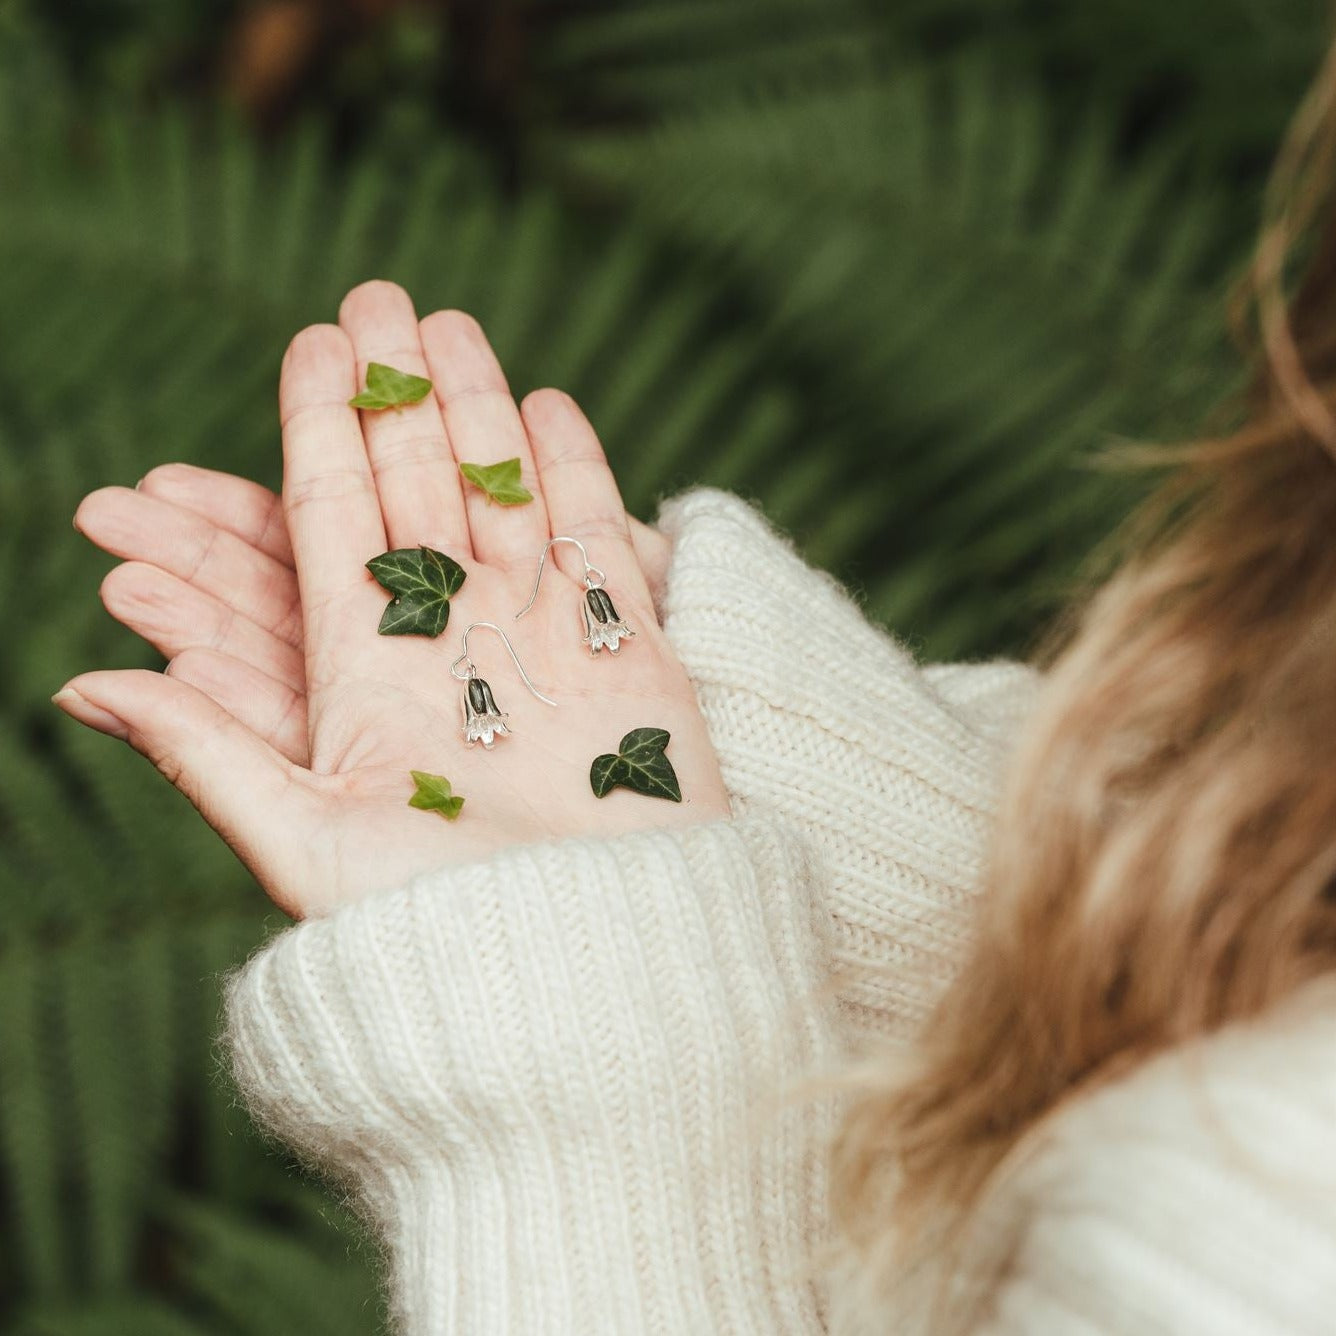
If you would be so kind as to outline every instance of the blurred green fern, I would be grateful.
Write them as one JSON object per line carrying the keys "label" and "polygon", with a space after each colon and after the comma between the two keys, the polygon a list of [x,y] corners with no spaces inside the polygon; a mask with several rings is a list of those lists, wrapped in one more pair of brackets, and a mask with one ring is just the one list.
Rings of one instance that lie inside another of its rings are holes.
{"label": "blurred green fern", "polygon": [[[278,482],[272,383],[285,342],[300,325],[332,317],[346,288],[373,275],[402,281],[423,309],[461,305],[481,317],[520,392],[543,382],[564,385],[590,409],[634,510],[648,519],[660,495],[702,481],[754,495],[820,561],[864,591],[871,611],[933,658],[1021,650],[1078,562],[1139,489],[1083,467],[1085,456],[1111,435],[1166,436],[1191,431],[1235,376],[1221,336],[1220,294],[1250,231],[1248,153],[1274,131],[1275,105],[1223,122],[1224,75],[1185,96],[1157,132],[1127,137],[1147,88],[1193,58],[1175,9],[1129,0],[1050,24],[1040,0],[909,0],[892,11],[857,0],[752,0],[510,5],[532,42],[515,159],[501,164],[478,136],[440,127],[406,151],[372,126],[348,141],[318,115],[266,144],[205,103],[69,92],[26,4],[1,3],[0,113],[0,613],[7,629],[0,689],[0,1223],[0,1325],[22,1334],[374,1331],[381,1321],[374,1260],[344,1210],[254,1139],[214,1064],[218,977],[279,923],[213,835],[139,759],[57,716],[46,697],[77,670],[155,662],[96,606],[101,559],[68,528],[80,495],[174,457]],[[1306,75],[1310,13],[1285,0],[1285,80]],[[1213,18],[1250,60],[1244,0],[1213,9],[1194,0],[1182,12]],[[1099,71],[1095,101],[1053,72],[1078,54]],[[977,33],[1001,15],[1006,30],[977,55]],[[171,0],[160,0],[151,31],[175,31]],[[1103,47],[1122,31],[1140,34],[1117,61]]]}
{"label": "blurred green fern", "polygon": [[783,517],[810,532],[809,553],[865,586],[874,613],[941,656],[1016,646],[1061,593],[1063,578],[1136,490],[1083,469],[1083,456],[1113,435],[1188,431],[1227,386],[1230,364],[1222,345],[1222,281],[1232,258],[1219,233],[1217,201],[1205,183],[1184,178],[1185,153],[1170,143],[1129,169],[1116,161],[1108,123],[1096,116],[1059,134],[1034,88],[973,62],[903,64],[892,79],[870,75],[842,90],[755,98],[671,121],[656,131],[573,143],[570,164],[632,207],[646,228],[717,263],[763,312],[766,344],[798,368],[816,400],[811,410],[820,436],[840,443],[804,486],[802,508]]}

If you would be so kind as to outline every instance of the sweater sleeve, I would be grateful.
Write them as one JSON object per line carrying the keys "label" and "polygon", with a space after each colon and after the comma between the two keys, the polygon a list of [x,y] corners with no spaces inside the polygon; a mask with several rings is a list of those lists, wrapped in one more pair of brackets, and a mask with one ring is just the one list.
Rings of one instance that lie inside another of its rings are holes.
{"label": "sweater sleeve", "polygon": [[239,1086],[258,1120],[307,1161],[344,1181],[385,1245],[396,1332],[425,1333],[817,1333],[824,1329],[822,1293],[807,1271],[823,1234],[824,1146],[832,1130],[831,1100],[782,1103],[782,1094],[833,1054],[833,1015],[821,992],[830,947],[821,858],[787,820],[760,812],[678,828],[527,845],[425,875],[403,888],[287,929],[232,976],[227,991],[227,1041]]}
{"label": "sweater sleeve", "polygon": [[1004,761],[1042,681],[1034,668],[1006,659],[973,664],[920,665],[906,646],[867,619],[852,594],[828,574],[808,565],[753,504],[729,492],[699,487],[662,502],[656,523],[674,544],[659,610],[666,633],[693,681],[736,813],[763,807],[783,814],[822,849],[831,872],[830,897],[843,1019],[848,1033],[908,1040],[959,968],[972,936],[979,881]]}

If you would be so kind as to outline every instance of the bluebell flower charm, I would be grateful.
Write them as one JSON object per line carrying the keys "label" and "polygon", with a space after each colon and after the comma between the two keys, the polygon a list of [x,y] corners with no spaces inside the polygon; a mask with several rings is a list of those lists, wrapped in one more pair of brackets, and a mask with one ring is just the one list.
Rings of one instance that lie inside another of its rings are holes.
{"label": "bluebell flower charm", "polygon": [[525,685],[534,696],[554,708],[558,703],[540,691],[529,677],[504,631],[493,622],[474,622],[465,628],[463,635],[463,651],[450,665],[450,674],[465,684],[462,703],[464,738],[469,745],[479,741],[490,751],[497,736],[511,733],[506,721],[510,716],[499,709],[488,682],[477,676],[476,667],[468,651],[468,635],[476,628],[486,628],[496,631],[505,645]]}
{"label": "bluebell flower charm", "polygon": [[463,696],[464,733],[466,742],[470,745],[481,740],[485,748],[492,749],[496,734],[508,734],[510,730],[505,722],[509,715],[498,708],[489,684],[485,680],[474,676],[467,680]]}
{"label": "bluebell flower charm", "polygon": [[557,543],[569,543],[577,547],[584,562],[584,577],[585,589],[581,609],[586,633],[581,641],[590,647],[591,657],[607,646],[615,656],[623,639],[634,637],[636,633],[620,616],[603,586],[606,578],[604,572],[590,563],[584,545],[576,538],[558,534],[548,540],[541,553],[533,589],[527,602],[515,615],[516,620],[527,614],[536,600],[549,551]]}
{"label": "bluebell flower charm", "polygon": [[586,588],[583,610],[586,632],[582,642],[590,646],[591,654],[595,654],[606,645],[613,654],[618,654],[620,639],[634,637],[635,633],[619,615],[608,594],[600,585]]}

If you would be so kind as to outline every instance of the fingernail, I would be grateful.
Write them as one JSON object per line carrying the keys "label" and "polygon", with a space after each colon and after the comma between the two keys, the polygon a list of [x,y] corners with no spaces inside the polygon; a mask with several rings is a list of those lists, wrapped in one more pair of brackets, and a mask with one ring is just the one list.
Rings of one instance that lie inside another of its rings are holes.
{"label": "fingernail", "polygon": [[76,720],[98,731],[124,740],[128,732],[127,726],[114,714],[90,702],[72,687],[66,686],[52,696],[52,702]]}

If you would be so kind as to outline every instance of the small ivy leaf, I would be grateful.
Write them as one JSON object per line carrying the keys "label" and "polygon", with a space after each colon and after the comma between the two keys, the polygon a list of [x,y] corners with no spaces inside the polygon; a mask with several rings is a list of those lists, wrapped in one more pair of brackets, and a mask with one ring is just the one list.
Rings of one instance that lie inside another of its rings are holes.
{"label": "small ivy leaf", "polygon": [[367,568],[381,585],[395,596],[385,609],[379,627],[379,634],[438,636],[448,623],[450,598],[462,585],[466,577],[463,567],[445,554],[423,546],[418,548],[396,549],[377,556],[366,563]]}
{"label": "small ivy leaf", "polygon": [[665,729],[644,727],[632,730],[623,737],[617,753],[602,754],[595,759],[591,767],[590,780],[595,796],[602,798],[615,787],[625,787],[641,794],[681,802],[680,786],[673,767],[664,752],[671,736]]}
{"label": "small ivy leaf", "polygon": [[519,456],[489,465],[469,463],[460,463],[459,468],[464,477],[501,505],[510,506],[524,504],[533,500],[533,494],[521,483],[521,463]]}
{"label": "small ivy leaf", "polygon": [[444,818],[452,821],[457,818],[465,801],[462,796],[453,795],[450,782],[442,776],[410,769],[410,774],[416,786],[414,794],[408,799],[408,805],[421,810],[436,811]]}
{"label": "small ivy leaf", "polygon": [[350,406],[363,409],[378,410],[392,407],[397,408],[418,403],[431,391],[432,383],[429,379],[403,372],[383,364],[370,362],[366,372],[367,389],[348,401]]}

